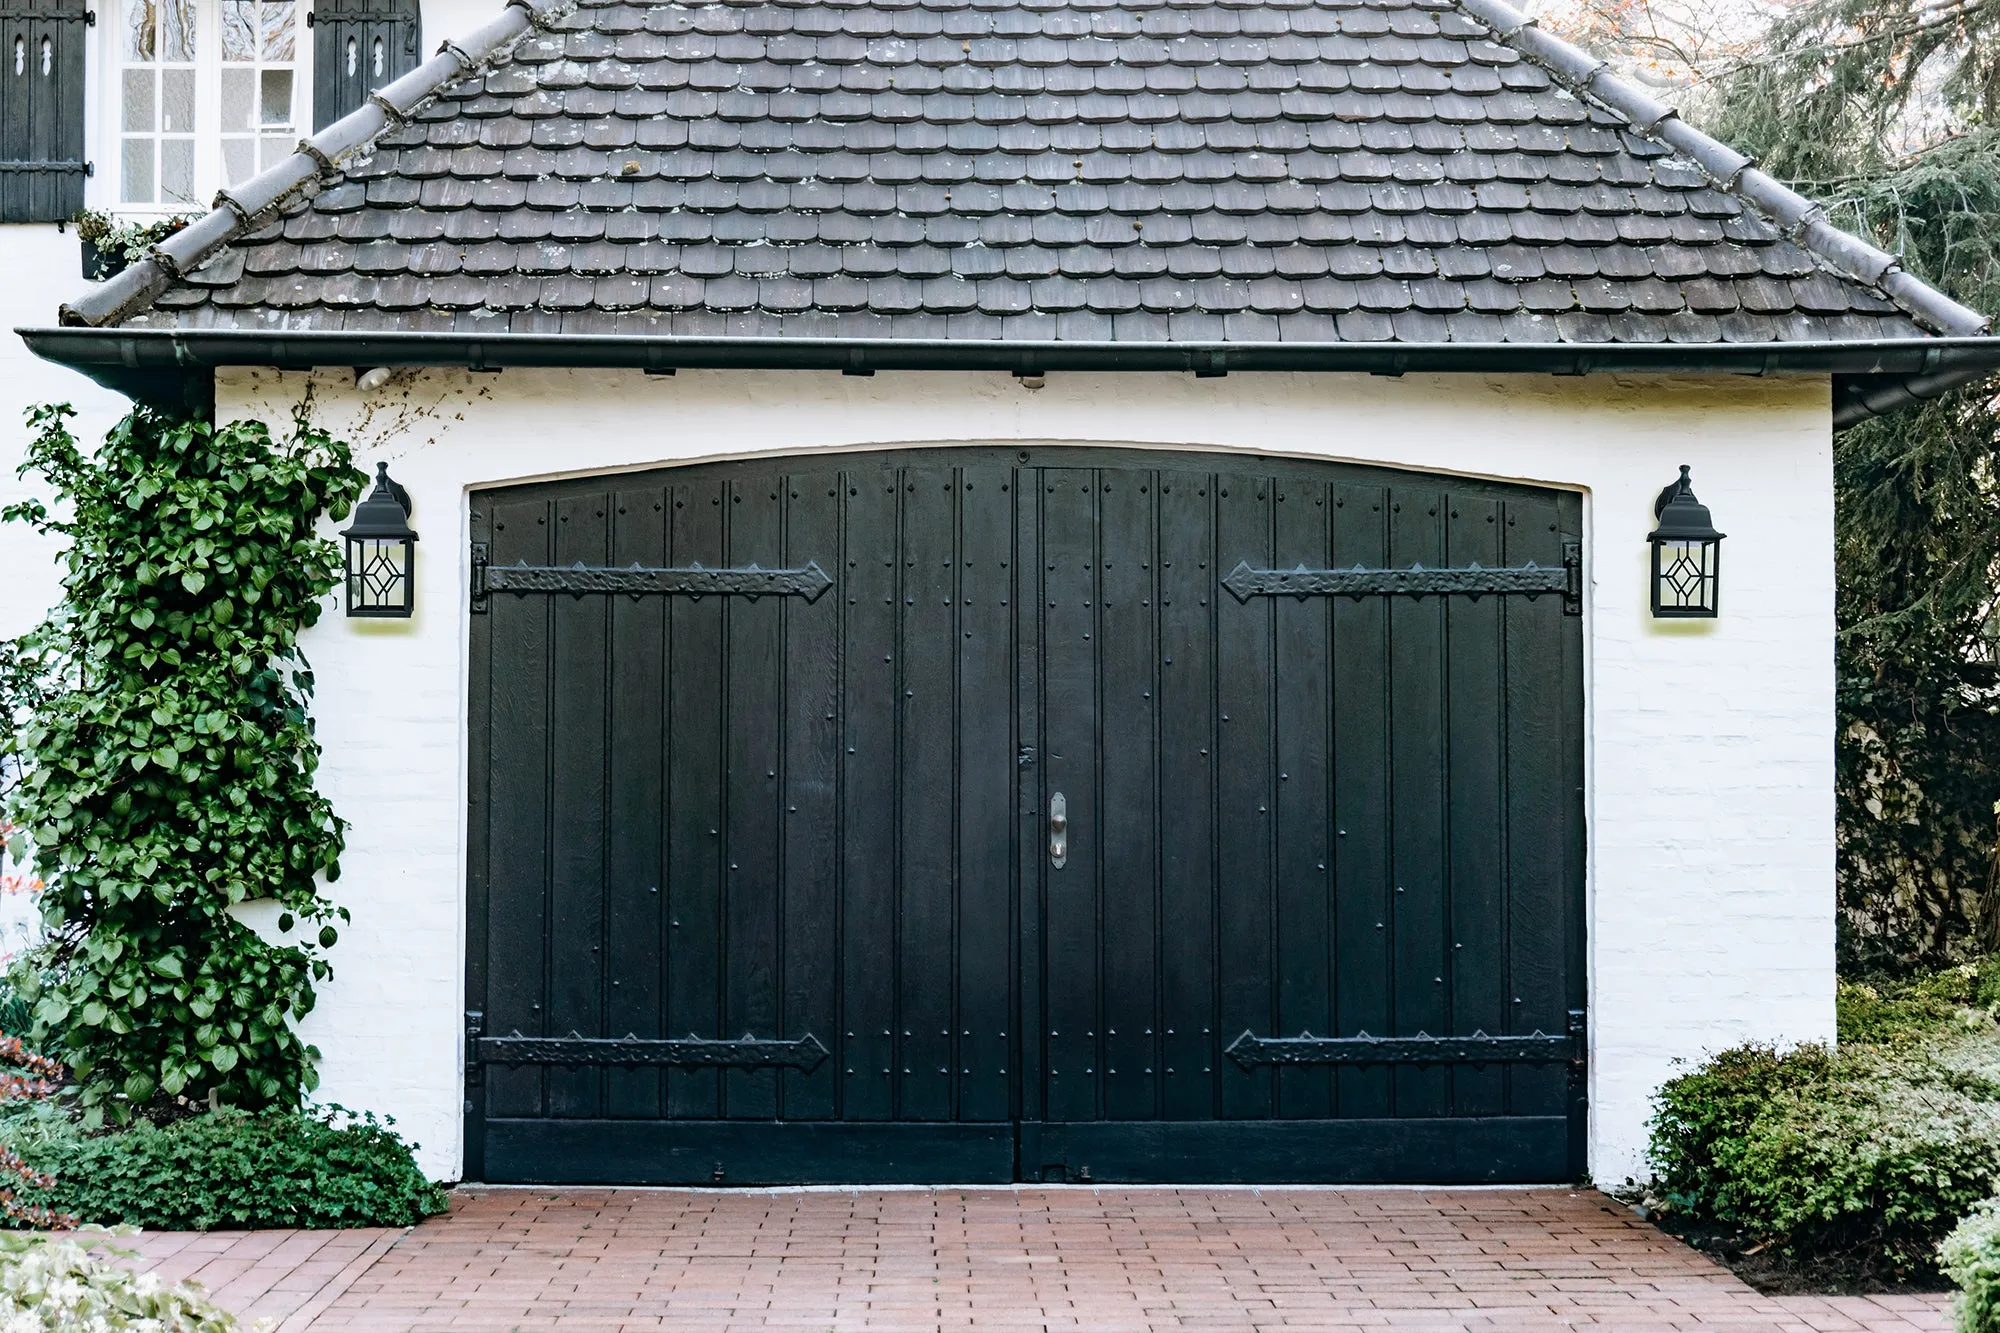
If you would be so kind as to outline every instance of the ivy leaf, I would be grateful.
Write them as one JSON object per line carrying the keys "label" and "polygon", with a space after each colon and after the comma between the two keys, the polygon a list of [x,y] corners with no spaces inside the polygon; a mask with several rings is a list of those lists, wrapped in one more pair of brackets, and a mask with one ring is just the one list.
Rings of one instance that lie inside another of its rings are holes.
{"label": "ivy leaf", "polygon": [[150,607],[141,606],[135,609],[130,613],[129,620],[132,626],[137,629],[143,631],[150,629],[155,624],[155,615]]}
{"label": "ivy leaf", "polygon": [[188,571],[181,574],[180,581],[185,591],[192,595],[199,595],[208,582],[206,576],[196,571]]}

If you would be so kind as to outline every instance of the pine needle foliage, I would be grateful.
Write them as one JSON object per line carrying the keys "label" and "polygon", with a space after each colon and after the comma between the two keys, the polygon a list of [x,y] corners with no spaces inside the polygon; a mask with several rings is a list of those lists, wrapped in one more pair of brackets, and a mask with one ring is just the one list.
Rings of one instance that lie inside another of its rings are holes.
{"label": "pine needle foliage", "polygon": [[[1987,380],[1910,410],[1853,427],[1836,439],[1840,886],[1845,962],[1869,968],[1941,961],[1997,939],[1995,824],[2000,790],[2000,698],[1992,684],[1996,589],[2000,584],[2000,380]],[[1707,90],[1706,128],[1825,206],[1832,220],[1900,256],[1908,269],[1975,309],[2000,310],[2000,0],[1805,0],[1781,12],[1752,55],[1734,63]]]}

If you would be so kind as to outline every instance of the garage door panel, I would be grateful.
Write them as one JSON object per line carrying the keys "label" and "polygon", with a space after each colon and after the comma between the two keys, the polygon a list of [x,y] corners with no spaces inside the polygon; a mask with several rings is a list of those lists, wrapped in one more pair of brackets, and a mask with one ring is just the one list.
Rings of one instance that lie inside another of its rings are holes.
{"label": "garage door panel", "polygon": [[[605,730],[608,758],[605,828],[607,865],[604,947],[605,968],[613,983],[604,993],[601,1035],[663,1038],[665,931],[663,881],[667,656],[666,609],[663,599],[621,599],[606,603],[610,619],[608,716]],[[659,565],[666,561],[666,491],[658,486],[612,492],[610,558],[613,565]],[[655,1068],[613,1068],[604,1071],[605,1115],[649,1120],[664,1113],[663,1073]]]}
{"label": "garage door panel", "polygon": [[[1259,597],[1243,601],[1211,591],[1207,598],[1215,607],[1217,695],[1218,917],[1217,949],[1221,963],[1217,1044],[1224,1047],[1239,1033],[1273,1034],[1278,1020],[1275,989],[1273,800],[1276,781],[1274,742],[1272,628],[1276,599]],[[1218,555],[1212,563],[1220,574],[1245,561],[1258,568],[1272,565],[1272,509],[1266,477],[1225,472],[1215,477]],[[1267,1066],[1245,1067],[1225,1058],[1215,1060],[1223,1118],[1265,1118],[1274,1114],[1274,1070]]]}
{"label": "garage door panel", "polygon": [[[779,1113],[787,1118],[821,1120],[836,1119],[843,1068],[839,1018],[840,861],[838,803],[840,763],[840,633],[842,598],[830,592],[809,605],[795,598],[782,598],[784,689],[781,778],[784,812],[782,895],[778,916],[783,977],[780,1034],[791,1038],[812,1031],[835,1055],[815,1070],[782,1069]],[[832,574],[840,574],[841,477],[834,471],[790,475],[785,525],[785,568],[801,568],[813,561]]]}
{"label": "garage door panel", "polygon": [[1175,469],[1159,473],[1160,725],[1159,849],[1161,918],[1160,967],[1163,1091],[1161,1115],[1175,1121],[1211,1119],[1217,1112],[1212,1069],[1219,1050],[1212,1030],[1216,1021],[1215,788],[1215,667],[1211,626],[1216,575],[1213,568],[1214,510],[1207,475]]}
{"label": "garage door panel", "polygon": [[[721,1001],[723,954],[721,882],[724,863],[724,791],[719,779],[724,761],[726,668],[724,631],[725,597],[668,598],[667,757],[667,884],[666,1031],[671,1034],[723,1035]],[[674,487],[670,524],[671,560],[674,567],[726,565],[725,485],[720,478],[698,475]],[[675,1068],[667,1072],[668,1109],[674,1118],[702,1119],[723,1113],[720,1071],[704,1068]]]}
{"label": "garage door panel", "polygon": [[[1491,1180],[1559,1178],[1578,1135],[1575,1074],[1561,1045],[1503,1054],[1474,1034],[1562,1033],[1580,997],[1580,633],[1560,593],[1466,595],[1470,567],[1560,567],[1581,526],[1578,499],[1516,487],[1318,464],[1099,450],[944,449],[841,458],[839,468],[745,461],[475,496],[474,532],[495,564],[554,567],[495,587],[473,629],[475,715],[469,988],[489,1035],[553,1039],[535,1052],[483,1040],[469,1083],[470,1160],[491,1178],[759,1182],[876,1179]],[[833,580],[825,592],[695,588],[671,570],[633,591],[605,592],[634,566],[768,571],[814,564]],[[1067,856],[1053,864],[1048,809],[1062,792]],[[1411,596],[1412,568],[1461,571]],[[617,1049],[566,1044],[571,1035],[640,1039]],[[1279,589],[1270,570],[1322,572]]]}

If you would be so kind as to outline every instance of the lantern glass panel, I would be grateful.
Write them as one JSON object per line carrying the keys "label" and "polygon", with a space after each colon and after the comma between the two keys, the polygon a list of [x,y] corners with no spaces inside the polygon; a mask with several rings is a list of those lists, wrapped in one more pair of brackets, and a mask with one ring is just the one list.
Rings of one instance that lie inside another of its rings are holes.
{"label": "lantern glass panel", "polygon": [[1694,617],[1714,617],[1717,613],[1717,591],[1720,542],[1715,540],[1691,539],[1664,539],[1653,542],[1654,616],[1663,618]]}
{"label": "lantern glass panel", "polygon": [[412,586],[410,576],[413,544],[408,538],[349,538],[347,546],[349,615],[361,617],[408,617],[413,609]]}

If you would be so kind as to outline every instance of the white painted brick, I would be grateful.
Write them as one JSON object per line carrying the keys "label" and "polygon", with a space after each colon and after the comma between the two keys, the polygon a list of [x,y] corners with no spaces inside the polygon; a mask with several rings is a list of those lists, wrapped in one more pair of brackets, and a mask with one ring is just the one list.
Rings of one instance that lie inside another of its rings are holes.
{"label": "white painted brick", "polygon": [[[417,501],[420,614],[407,624],[349,623],[333,608],[305,642],[319,675],[324,787],[354,826],[335,898],[355,913],[307,1035],[325,1051],[323,1096],[396,1115],[435,1174],[456,1175],[459,1160],[463,795],[463,567],[467,492],[478,485],[760,452],[956,442],[1099,442],[1320,456],[1572,487],[1585,491],[1591,583],[1586,631],[1593,1174],[1612,1183],[1640,1170],[1651,1093],[1680,1061],[1744,1040],[1829,1040],[1833,1026],[1832,508],[1828,387],[1824,381],[1296,376],[1053,376],[1035,393],[1001,375],[682,374],[670,380],[614,373],[517,372],[435,376],[412,399],[445,397],[438,415],[403,438],[359,438],[362,460],[386,459]],[[1646,613],[1646,547],[1653,498],[1684,462],[1726,533],[1722,619],[1702,626],[1660,626]],[[230,371],[217,386],[221,413],[283,419],[305,378]],[[320,418],[338,432],[362,416],[349,373],[319,380]],[[0,588],[0,618],[19,612],[20,596]]]}

